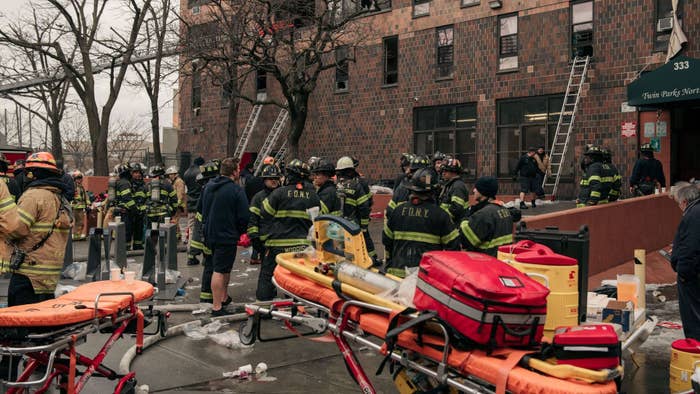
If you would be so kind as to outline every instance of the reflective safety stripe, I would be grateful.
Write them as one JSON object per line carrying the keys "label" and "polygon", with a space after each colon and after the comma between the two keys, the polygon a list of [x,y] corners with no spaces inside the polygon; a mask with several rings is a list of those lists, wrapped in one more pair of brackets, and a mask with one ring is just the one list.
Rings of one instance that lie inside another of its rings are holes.
{"label": "reflective safety stripe", "polygon": [[441,242],[439,236],[427,233],[416,232],[394,231],[394,240],[412,241],[428,243],[433,244],[440,244]]}
{"label": "reflective safety stripe", "polygon": [[459,205],[463,207],[466,204],[464,200],[458,196],[454,195],[451,199],[451,202],[457,203]]}
{"label": "reflective safety stripe", "polygon": [[580,185],[583,186],[588,186],[589,184],[589,180],[585,179],[583,179],[580,181]]}
{"label": "reflective safety stripe", "polygon": [[275,218],[293,218],[306,219],[310,220],[310,217],[308,213],[304,210],[305,211],[295,210],[280,210],[275,213]]}
{"label": "reflective safety stripe", "polygon": [[602,204],[606,204],[610,201],[607,199],[602,199],[604,200],[599,200],[598,203],[598,205]]}
{"label": "reflective safety stripe", "polygon": [[195,219],[201,222],[203,221],[203,217],[201,213],[197,212],[195,215]]}
{"label": "reflective safety stripe", "polygon": [[[533,323],[535,319],[539,319],[538,324],[544,325],[546,321],[546,314],[510,313],[504,312],[492,313],[486,312],[461,302],[442,292],[419,277],[416,286],[427,295],[456,312],[472,320],[486,324],[493,324],[497,316],[503,323],[511,325],[528,325]],[[525,306],[511,305],[515,308],[520,307],[529,308]],[[545,305],[540,306],[545,308]]]}
{"label": "reflective safety stripe", "polygon": [[131,190],[129,189],[125,189],[121,191],[118,191],[117,194],[119,196],[125,196],[131,194]]}
{"label": "reflective safety stripe", "polygon": [[601,195],[602,194],[598,191],[591,191],[590,196],[593,197],[600,197]]}
{"label": "reflective safety stripe", "polygon": [[584,207],[587,205],[583,204],[579,203],[580,204],[576,204],[577,209],[578,208]]}
{"label": "reflective safety stripe", "polygon": [[466,220],[461,223],[460,227],[463,233],[467,239],[469,243],[477,247],[482,243],[482,242],[479,238],[474,232],[469,225],[469,224],[468,220]]}
{"label": "reflective safety stripe", "polygon": [[53,227],[53,223],[39,222],[34,222],[30,227],[30,231],[33,232],[48,232]]}
{"label": "reflective safety stripe", "polygon": [[249,228],[248,226],[247,232],[249,235],[252,234],[257,234],[259,232],[259,228],[256,226],[250,226]]}
{"label": "reflective safety stripe", "polygon": [[320,208],[320,210],[322,214],[328,214],[329,211],[327,206],[326,205],[323,201],[320,201],[321,210]]}
{"label": "reflective safety stripe", "polygon": [[505,245],[513,243],[513,238],[512,234],[508,234],[500,237],[495,238],[481,246],[482,249],[490,249],[498,246]]}
{"label": "reflective safety stripe", "polygon": [[250,206],[249,211],[254,214],[258,216],[262,215],[261,214],[261,212],[260,208],[254,206]]}
{"label": "reflective safety stripe", "polygon": [[385,222],[384,226],[383,231],[386,236],[391,239],[394,239],[394,235],[393,231],[389,228],[386,222]]}
{"label": "reflective safety stripe", "polygon": [[271,205],[269,202],[270,201],[266,198],[263,202],[263,209],[270,215],[275,217],[276,211]]}
{"label": "reflective safety stripe", "polygon": [[406,276],[406,272],[405,269],[401,268],[388,268],[387,270],[387,274],[395,276],[400,278],[404,278]]}
{"label": "reflective safety stripe", "polygon": [[16,206],[13,196],[12,198],[11,196],[5,199],[1,200],[0,201],[0,212],[4,212],[13,208]]}
{"label": "reflective safety stripe", "polygon": [[34,216],[33,216],[22,209],[23,208],[17,207],[17,212],[21,221],[28,226],[31,226],[32,224],[35,220]]}
{"label": "reflective safety stripe", "polygon": [[62,265],[29,265],[26,261],[16,272],[21,274],[38,275],[46,276],[51,275],[60,275],[61,271]]}
{"label": "reflective safety stripe", "polygon": [[446,244],[452,241],[458,237],[459,235],[459,233],[456,229],[444,236],[440,237],[440,240],[442,244]]}
{"label": "reflective safety stripe", "polygon": [[602,178],[600,176],[596,175],[593,175],[589,177],[588,180],[589,183],[593,181],[596,181],[601,182]]}
{"label": "reflective safety stripe", "polygon": [[347,205],[351,206],[355,206],[359,205],[356,199],[351,199],[353,198],[346,197],[344,200],[344,204]]}
{"label": "reflective safety stripe", "polygon": [[213,294],[210,292],[200,292],[200,299],[211,300],[213,300]]}
{"label": "reflective safety stripe", "polygon": [[366,202],[368,202],[371,196],[371,195],[366,194],[366,195],[359,197],[356,201],[357,204],[360,205]]}
{"label": "reflective safety stripe", "polygon": [[331,212],[328,214],[335,216],[340,216],[342,215],[342,211],[338,210],[336,211]]}
{"label": "reflective safety stripe", "polygon": [[360,225],[363,226],[367,226],[369,224],[370,220],[369,218],[365,219],[364,218],[360,220]]}
{"label": "reflective safety stripe", "polygon": [[394,200],[390,200],[388,204],[388,207],[393,209],[396,208],[397,204]]}
{"label": "reflective safety stripe", "polygon": [[304,245],[311,245],[311,243],[308,239],[270,239],[266,240],[265,245],[269,247],[284,247]]}
{"label": "reflective safety stripe", "polygon": [[190,248],[194,248],[199,250],[203,250],[205,249],[205,245],[201,242],[193,240],[190,240]]}

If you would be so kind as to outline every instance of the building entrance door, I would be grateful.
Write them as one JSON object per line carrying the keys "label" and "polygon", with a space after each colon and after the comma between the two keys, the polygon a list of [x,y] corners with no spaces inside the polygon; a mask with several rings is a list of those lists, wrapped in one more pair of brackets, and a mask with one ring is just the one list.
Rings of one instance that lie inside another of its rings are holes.
{"label": "building entrance door", "polygon": [[672,114],[673,133],[671,135],[671,182],[674,183],[678,181],[687,181],[693,178],[700,179],[700,125],[697,121],[697,114],[700,113],[700,102],[693,102],[686,105],[673,109]]}

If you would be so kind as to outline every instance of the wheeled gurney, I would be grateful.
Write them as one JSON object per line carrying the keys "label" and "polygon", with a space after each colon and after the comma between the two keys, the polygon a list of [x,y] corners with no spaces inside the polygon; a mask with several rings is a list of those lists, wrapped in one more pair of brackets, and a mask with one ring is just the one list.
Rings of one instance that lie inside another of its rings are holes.
{"label": "wheeled gurney", "polygon": [[[18,393],[30,387],[38,393],[46,392],[55,379],[63,392],[76,393],[81,391],[90,377],[94,375],[117,381],[114,393],[133,392],[136,382],[134,372],[122,376],[101,363],[115,342],[125,333],[135,333],[137,354],[142,350],[144,331],[144,313],[136,304],[152,297],[154,290],[151,284],[141,281],[123,281],[99,281],[82,285],[73,291],[54,299],[34,304],[23,305],[0,309],[0,352],[2,359],[0,386],[8,393]],[[111,333],[104,345],[93,358],[77,353],[76,346],[86,341],[88,335],[96,332]],[[159,327],[163,317],[158,315]]]}

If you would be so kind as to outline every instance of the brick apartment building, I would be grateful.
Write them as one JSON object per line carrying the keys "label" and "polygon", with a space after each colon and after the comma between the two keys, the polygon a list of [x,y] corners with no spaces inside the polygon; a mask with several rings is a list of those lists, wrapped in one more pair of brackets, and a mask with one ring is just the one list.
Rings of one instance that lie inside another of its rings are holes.
{"label": "brick apartment building", "polygon": [[[573,1],[551,0],[382,0],[382,10],[363,18],[372,18],[373,36],[347,66],[323,74],[311,99],[307,125],[300,144],[302,159],[314,155],[334,160],[343,155],[353,155],[360,159],[362,172],[371,179],[390,179],[398,173],[398,159],[402,151],[429,154],[437,150],[460,158],[472,177],[496,174],[501,180],[501,193],[516,193],[517,185],[511,179],[512,168],[523,150],[530,146],[544,145],[549,152],[575,54],[592,55],[574,124],[572,142],[559,195],[570,198],[577,191],[574,182],[580,174],[577,164],[587,143],[601,145],[613,151],[613,160],[625,177],[629,175],[640,144],[653,140],[661,146],[656,156],[662,160],[668,179],[675,181],[700,176],[700,155],[694,154],[700,145],[700,127],[696,115],[700,109],[700,59],[700,21],[700,2],[680,0],[677,14],[688,41],[681,53],[664,66],[673,19],[672,0],[605,0]],[[196,76],[180,76],[179,112],[179,151],[207,157],[224,155],[226,107],[220,88]],[[280,109],[271,107],[264,109],[247,150],[257,152]],[[252,88],[274,95],[278,94],[270,79],[261,74]],[[239,112],[239,131],[244,127],[252,107],[243,103]],[[204,1],[182,0],[183,15],[191,11]]]}

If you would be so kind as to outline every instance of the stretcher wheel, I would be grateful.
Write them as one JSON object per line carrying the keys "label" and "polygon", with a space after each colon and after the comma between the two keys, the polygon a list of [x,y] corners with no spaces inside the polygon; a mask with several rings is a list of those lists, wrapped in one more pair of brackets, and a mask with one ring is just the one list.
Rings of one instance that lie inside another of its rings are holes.
{"label": "stretcher wheel", "polygon": [[239,335],[242,345],[252,345],[256,340],[256,323],[252,317],[242,322],[239,328]]}

